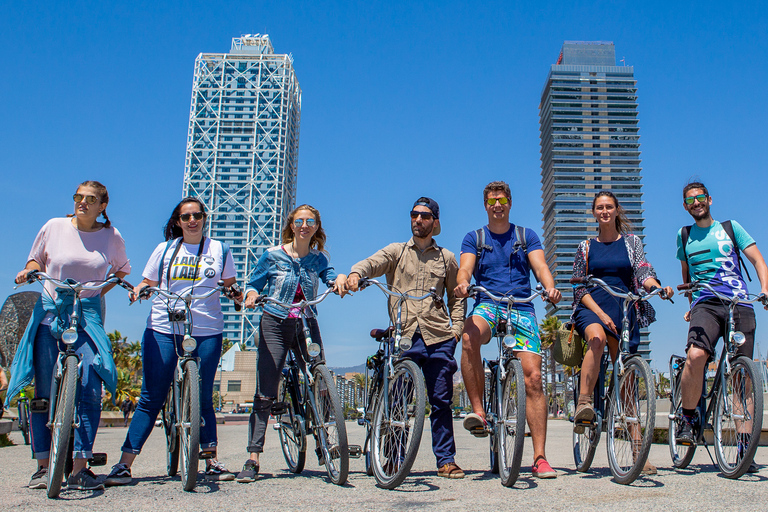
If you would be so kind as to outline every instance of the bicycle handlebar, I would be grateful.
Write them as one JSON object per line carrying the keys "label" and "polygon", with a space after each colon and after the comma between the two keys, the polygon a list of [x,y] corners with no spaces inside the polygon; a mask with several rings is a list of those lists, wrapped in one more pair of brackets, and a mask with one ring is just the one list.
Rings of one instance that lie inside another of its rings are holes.
{"label": "bicycle handlebar", "polygon": [[239,291],[239,287],[235,290],[236,285],[229,287],[225,287],[223,281],[220,280],[217,287],[213,288],[201,295],[192,295],[189,293],[183,294],[162,289],[157,287],[149,286],[142,288],[138,295],[138,300],[147,299],[154,293],[169,300],[181,300],[186,303],[188,301],[205,299],[211,296],[216,292],[220,292],[230,299],[232,294],[237,295]]}
{"label": "bicycle handlebar", "polygon": [[509,295],[505,295],[501,297],[495,295],[482,286],[474,285],[470,285],[468,288],[468,292],[469,296],[476,296],[477,292],[481,292],[485,294],[493,300],[497,302],[510,304],[521,303],[530,303],[537,297],[542,296],[545,300],[549,300],[546,290],[545,291],[540,283],[536,288],[536,291],[530,296],[526,298],[520,298]]}
{"label": "bicycle handlebar", "polygon": [[661,298],[670,300],[673,303],[671,296],[665,296],[663,288],[657,287],[653,288],[651,291],[644,294],[635,294],[631,292],[618,292],[611,286],[606,283],[601,279],[589,275],[582,277],[573,277],[569,280],[571,284],[581,284],[588,285],[593,284],[598,286],[614,297],[622,299],[629,299],[637,301],[646,301],[655,295],[659,295]]}
{"label": "bicycle handlebar", "polygon": [[123,279],[114,274],[110,274],[105,280],[96,284],[89,284],[96,281],[90,281],[85,283],[81,283],[70,279],[62,280],[55,278],[40,270],[31,270],[26,277],[26,283],[18,284],[14,289],[25,284],[30,284],[36,281],[49,281],[53,283],[58,287],[71,289],[79,294],[82,291],[98,291],[110,285],[118,285],[131,292],[133,291],[133,286]]}
{"label": "bicycle handlebar", "polygon": [[747,298],[742,298],[737,296],[729,297],[716,290],[706,282],[694,280],[689,283],[681,284],[677,286],[678,291],[693,292],[698,291],[702,289],[706,289],[719,299],[727,302],[731,302],[739,304],[752,304],[759,301],[764,305],[768,305],[768,298],[762,292],[751,299]]}
{"label": "bicycle handlebar", "polygon": [[318,304],[324,300],[329,295],[333,292],[333,288],[328,288],[324,293],[312,300],[303,300],[297,303],[289,303],[283,302],[268,296],[259,296],[256,300],[256,307],[266,302],[270,302],[288,309],[296,308],[301,309]]}
{"label": "bicycle handlebar", "polygon": [[406,293],[397,293],[389,290],[387,286],[374,279],[363,277],[361,277],[359,281],[359,286],[361,290],[371,284],[375,285],[383,292],[387,295],[397,299],[406,300],[423,300],[431,297],[436,301],[441,303],[443,298],[437,295],[435,287],[430,288],[430,292],[422,296],[413,296]]}

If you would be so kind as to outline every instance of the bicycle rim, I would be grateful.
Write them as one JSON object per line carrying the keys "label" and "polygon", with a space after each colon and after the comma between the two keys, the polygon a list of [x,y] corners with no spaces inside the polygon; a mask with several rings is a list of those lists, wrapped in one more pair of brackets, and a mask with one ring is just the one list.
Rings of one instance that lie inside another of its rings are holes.
{"label": "bicycle rim", "polygon": [[[580,472],[587,472],[590,468],[593,461],[600,438],[601,432],[601,428],[600,421],[596,419],[594,428],[585,427],[583,433],[573,433],[573,453],[576,470]],[[576,381],[574,389],[574,408],[578,403],[578,398],[580,391],[580,373],[574,377]],[[597,398],[592,402],[597,404]]]}
{"label": "bicycle rim", "polygon": [[495,427],[495,434],[497,438],[498,467],[502,485],[509,487],[513,486],[519,475],[523,451],[523,444],[525,432],[525,386],[522,365],[518,359],[513,359],[508,362],[506,369],[506,375],[502,384],[502,394],[499,406],[499,414]]}
{"label": "bicycle rim", "polygon": [[318,437],[326,468],[330,479],[334,484],[343,485],[347,479],[349,467],[349,454],[345,420],[339,396],[330,372],[325,365],[317,365],[313,371],[314,377],[313,390],[317,415],[315,421]]}
{"label": "bicycle rim", "polygon": [[615,480],[622,484],[629,484],[639,476],[646,462],[650,449],[654,432],[655,420],[655,386],[648,364],[636,355],[627,359],[624,365],[624,372],[619,378],[618,389],[614,389],[610,397],[608,411],[608,434],[607,451],[610,468]]}
{"label": "bicycle rim", "polygon": [[417,455],[422,433],[426,406],[424,381],[422,373],[416,364],[408,360],[404,360],[395,365],[393,377],[389,381],[387,410],[380,394],[374,410],[372,439],[373,457],[373,472],[378,485],[383,488],[392,489],[400,485],[408,474]]}
{"label": "bicycle rim", "polygon": [[64,470],[68,454],[68,450],[73,429],[74,420],[75,400],[77,391],[78,369],[78,357],[71,355],[64,360],[62,377],[58,387],[53,422],[51,426],[51,440],[47,494],[49,498],[54,498],[59,495],[64,475]]}
{"label": "bicycle rim", "polygon": [[185,491],[192,491],[196,485],[198,471],[199,453],[200,409],[200,389],[197,362],[189,359],[184,365],[181,390],[179,432],[181,472],[181,481]]}
{"label": "bicycle rim", "polygon": [[687,467],[695,454],[696,446],[677,445],[676,439],[682,419],[682,398],[681,373],[677,374],[675,385],[675,391],[670,404],[670,414],[675,416],[669,419],[668,440],[668,444],[674,468],[683,469]]}
{"label": "bicycle rim", "polygon": [[293,473],[300,473],[304,468],[306,456],[306,443],[305,438],[306,434],[302,420],[296,413],[297,404],[293,401],[293,395],[289,390],[289,384],[285,376],[281,374],[280,381],[278,388],[278,397],[281,402],[285,404],[286,410],[283,414],[277,415],[275,419],[278,426],[278,433],[283,454],[289,469]]}
{"label": "bicycle rim", "polygon": [[179,453],[179,446],[176,425],[176,418],[174,411],[173,382],[172,386],[168,393],[162,409],[162,421],[166,438],[167,474],[172,477],[176,475],[178,471]]}
{"label": "bicycle rim", "polygon": [[714,437],[716,458],[721,471],[727,478],[738,478],[744,474],[753,460],[759,441],[762,425],[763,398],[761,381],[757,379],[752,362],[747,357],[739,356],[732,361],[730,374],[725,376],[724,387],[717,393],[714,422],[715,433]]}

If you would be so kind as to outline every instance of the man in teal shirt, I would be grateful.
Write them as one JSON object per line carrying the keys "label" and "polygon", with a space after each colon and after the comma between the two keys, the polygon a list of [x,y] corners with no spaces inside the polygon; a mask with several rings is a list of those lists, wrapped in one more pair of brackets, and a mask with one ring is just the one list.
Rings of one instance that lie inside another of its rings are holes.
{"label": "man in teal shirt", "polygon": [[[768,268],[754,240],[736,221],[730,221],[734,241],[724,225],[712,218],[710,211],[712,200],[706,187],[701,182],[691,182],[683,188],[684,207],[696,222],[692,226],[679,230],[677,238],[677,257],[681,262],[683,280],[695,279],[706,282],[718,292],[728,296],[746,297],[748,292],[741,271],[736,247],[746,256],[756,269],[761,286],[761,293],[768,295]],[[723,335],[728,318],[728,309],[706,289],[688,296],[692,306],[684,318],[690,323],[687,345],[687,360],[683,370],[681,385],[682,393],[683,420],[676,439],[677,444],[692,446],[695,442],[692,430],[698,404],[700,400],[705,367],[708,361],[714,359],[716,342]],[[756,324],[754,311],[751,305],[738,305],[735,312],[736,328],[745,334],[746,342],[737,351],[752,358]],[[687,243],[683,242],[683,229],[688,229]],[[749,471],[758,470],[753,464]]]}

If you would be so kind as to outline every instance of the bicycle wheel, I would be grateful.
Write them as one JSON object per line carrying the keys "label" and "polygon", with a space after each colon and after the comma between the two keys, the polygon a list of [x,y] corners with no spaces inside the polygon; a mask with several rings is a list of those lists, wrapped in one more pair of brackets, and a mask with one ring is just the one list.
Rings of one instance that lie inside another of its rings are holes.
{"label": "bicycle wheel", "polygon": [[613,389],[609,401],[607,421],[608,427],[607,451],[610,468],[615,480],[621,484],[628,484],[634,481],[640,474],[648,457],[654,433],[656,404],[654,381],[648,364],[639,356],[633,356],[625,361],[623,374],[619,375],[618,389]]}
{"label": "bicycle wheel", "polygon": [[30,445],[29,426],[29,415],[28,402],[19,400],[18,404],[19,422],[19,427],[22,433],[25,445]]}
{"label": "bicycle wheel", "polygon": [[321,364],[316,366],[313,370],[314,382],[312,387],[314,395],[317,415],[314,422],[317,429],[317,436],[329,478],[334,484],[342,485],[347,481],[349,466],[349,454],[345,420],[340,398],[332,377],[327,367]]}
{"label": "bicycle wheel", "polygon": [[499,415],[495,427],[494,433],[497,438],[498,467],[502,485],[508,487],[513,486],[519,475],[523,451],[523,444],[525,433],[526,410],[525,393],[525,385],[522,364],[518,359],[511,359],[506,366],[506,374],[502,383],[502,392],[498,407]]}
{"label": "bicycle wheel", "polygon": [[295,413],[298,405],[294,400],[295,393],[290,393],[288,380],[287,382],[285,375],[281,374],[278,390],[278,397],[280,401],[286,405],[286,410],[282,414],[276,415],[276,423],[278,426],[278,433],[283,454],[290,471],[294,473],[300,473],[304,468],[306,456],[306,435],[303,418]]}
{"label": "bicycle wheel", "polygon": [[162,421],[166,438],[167,474],[172,477],[176,475],[178,471],[179,453],[179,445],[176,425],[177,419],[174,410],[174,401],[173,390],[174,382],[169,390],[164,404],[162,410]]}
{"label": "bicycle wheel", "polygon": [[763,398],[761,380],[757,377],[752,362],[746,356],[737,356],[731,363],[731,373],[725,376],[724,386],[718,390],[714,419],[714,437],[715,451],[718,465],[723,475],[729,478],[738,478],[746,472],[752,462],[758,445],[762,427]]}
{"label": "bicycle wheel", "polygon": [[[580,472],[587,472],[590,468],[594,458],[601,434],[601,426],[599,421],[595,421],[594,428],[585,427],[583,433],[579,434],[575,432],[573,434],[573,453],[576,470]],[[580,372],[574,376],[575,381],[574,392],[574,406],[578,403],[578,399],[580,392]],[[597,404],[598,397],[596,394],[593,403]]]}
{"label": "bicycle wheel", "polygon": [[58,386],[58,391],[55,401],[55,408],[51,428],[51,440],[47,494],[49,498],[56,498],[59,494],[64,476],[65,463],[68,457],[70,440],[73,430],[75,406],[75,400],[77,392],[78,370],[78,357],[71,355],[64,359],[62,376]]}
{"label": "bicycle wheel", "polygon": [[675,378],[675,391],[670,406],[670,414],[668,434],[668,441],[671,458],[674,468],[683,469],[687,467],[695,454],[696,446],[689,446],[677,445],[676,439],[682,419],[682,389],[681,382],[682,371]]}
{"label": "bicycle wheel", "polygon": [[383,393],[379,397],[374,410],[372,441],[373,455],[373,472],[378,485],[386,489],[392,489],[400,485],[408,474],[417,455],[422,433],[426,407],[424,379],[421,371],[416,364],[408,360],[403,360],[396,364],[387,392],[386,409]]}
{"label": "bicycle wheel", "polygon": [[193,360],[189,360],[184,363],[180,402],[181,408],[179,412],[179,435],[181,471],[181,481],[185,491],[192,491],[196,485],[198,471],[199,453],[200,411],[200,386],[197,362]]}

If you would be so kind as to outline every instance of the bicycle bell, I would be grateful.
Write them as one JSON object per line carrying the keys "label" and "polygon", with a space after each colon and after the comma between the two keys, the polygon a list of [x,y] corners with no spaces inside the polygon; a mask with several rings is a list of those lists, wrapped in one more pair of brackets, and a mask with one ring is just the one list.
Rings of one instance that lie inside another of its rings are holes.
{"label": "bicycle bell", "polygon": [[185,352],[190,352],[194,351],[197,346],[197,342],[193,337],[189,335],[185,335],[182,341],[182,347]]}
{"label": "bicycle bell", "polygon": [[78,338],[78,335],[76,329],[70,327],[63,331],[62,336],[62,342],[68,345],[75,343]]}

